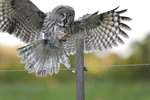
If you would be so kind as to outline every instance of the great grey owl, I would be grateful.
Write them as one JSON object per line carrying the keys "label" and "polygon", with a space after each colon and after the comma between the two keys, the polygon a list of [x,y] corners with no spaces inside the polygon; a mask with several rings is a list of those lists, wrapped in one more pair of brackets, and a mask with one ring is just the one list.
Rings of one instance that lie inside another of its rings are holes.
{"label": "great grey owl", "polygon": [[92,14],[87,14],[77,20],[74,20],[75,12],[73,8],[69,6],[61,5],[55,8],[50,12],[44,13],[35,6],[31,1],[27,0],[0,0],[0,29],[2,32],[6,32],[13,35],[17,37],[24,42],[28,44],[28,45],[21,48],[17,49],[18,53],[18,56],[22,58],[21,63],[25,63],[25,68],[29,73],[36,72],[36,76],[45,76],[46,74],[53,75],[53,73],[57,74],[60,68],[60,64],[64,64],[68,68],[70,68],[70,62],[67,56],[71,54],[76,54],[76,39],[81,36],[84,40],[84,52],[86,53],[94,51],[107,49],[111,48],[119,43],[123,44],[124,42],[120,37],[122,36],[128,39],[128,35],[122,30],[125,29],[130,30],[132,29],[121,21],[130,21],[131,18],[119,15],[127,11],[127,9],[119,11],[116,11],[118,7],[115,9],[108,11],[104,13],[100,14],[96,12]]}

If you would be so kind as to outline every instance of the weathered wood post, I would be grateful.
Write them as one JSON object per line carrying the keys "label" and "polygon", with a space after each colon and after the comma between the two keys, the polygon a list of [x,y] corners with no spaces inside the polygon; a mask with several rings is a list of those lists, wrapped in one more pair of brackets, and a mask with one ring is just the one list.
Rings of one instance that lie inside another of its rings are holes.
{"label": "weathered wood post", "polygon": [[83,39],[79,38],[76,40],[76,100],[85,100],[85,96],[84,81],[84,46]]}

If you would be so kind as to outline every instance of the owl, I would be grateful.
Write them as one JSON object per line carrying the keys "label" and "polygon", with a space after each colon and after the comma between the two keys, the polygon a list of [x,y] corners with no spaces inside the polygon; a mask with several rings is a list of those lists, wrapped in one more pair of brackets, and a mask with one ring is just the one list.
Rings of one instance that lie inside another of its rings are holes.
{"label": "owl", "polygon": [[124,30],[131,30],[131,28],[122,22],[126,21],[130,21],[132,19],[128,17],[120,16],[127,11],[127,9],[119,11],[115,11],[119,8],[118,7],[112,10],[102,13],[96,12],[92,14],[87,14],[75,21],[75,12],[73,8],[69,6],[63,5],[58,6],[50,12],[46,13],[43,12],[38,8],[29,0],[0,0],[0,31],[11,34],[18,38],[22,41],[28,45],[17,49],[18,53],[18,57],[22,58],[20,63],[25,63],[25,69],[30,73],[36,72],[36,76],[45,76],[48,74],[51,76],[58,73],[60,69],[60,64],[62,64],[69,68],[71,67],[68,55],[72,55],[76,53],[76,38],[82,38],[84,42],[84,52],[89,53],[95,51],[100,51],[105,49],[109,49],[113,47],[118,45],[118,43],[125,44],[121,38],[122,37],[128,38],[128,36]]}

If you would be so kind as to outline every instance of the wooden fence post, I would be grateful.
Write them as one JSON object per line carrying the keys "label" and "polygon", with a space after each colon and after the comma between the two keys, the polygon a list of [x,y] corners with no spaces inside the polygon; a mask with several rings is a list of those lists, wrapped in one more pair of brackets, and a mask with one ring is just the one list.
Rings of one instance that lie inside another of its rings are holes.
{"label": "wooden fence post", "polygon": [[76,100],[85,100],[85,96],[84,83],[84,46],[83,39],[79,38],[76,40]]}

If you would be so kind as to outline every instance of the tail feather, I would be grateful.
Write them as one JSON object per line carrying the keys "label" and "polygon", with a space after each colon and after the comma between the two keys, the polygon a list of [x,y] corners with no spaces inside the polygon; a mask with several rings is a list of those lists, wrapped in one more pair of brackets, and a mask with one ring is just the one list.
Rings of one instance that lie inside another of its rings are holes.
{"label": "tail feather", "polygon": [[[29,64],[32,60],[32,63],[36,63],[36,60],[37,62],[40,56],[39,53],[41,52],[38,50],[37,49],[36,53],[34,49],[32,50],[27,51],[21,54],[23,55],[18,57],[22,57],[21,63],[28,63],[29,61]],[[35,55],[36,55],[36,56],[35,57]]]}
{"label": "tail feather", "polygon": [[[46,74],[49,74],[51,77],[54,73],[57,74],[58,74],[60,69],[60,64],[62,63],[68,68],[70,68],[70,62],[68,58],[63,49],[64,48],[55,48],[55,46],[51,46],[52,44],[49,45],[48,42],[44,42],[48,40],[41,40],[39,41],[35,42],[24,47],[17,49],[18,53],[19,51],[18,56],[22,58],[21,63],[26,63],[25,68],[30,73],[36,72],[36,76],[46,76]],[[46,43],[48,44],[45,44]]]}
{"label": "tail feather", "polygon": [[18,57],[20,57],[27,56],[27,57],[32,54],[35,49],[32,48],[35,47],[41,49],[37,46],[40,46],[39,43],[35,43],[37,42],[33,43],[29,45],[22,47],[16,50],[20,53],[18,53]]}
{"label": "tail feather", "polygon": [[33,67],[34,65],[30,63],[28,63],[25,65],[26,69],[27,71],[28,69],[28,73],[32,73],[35,72],[36,69]]}
{"label": "tail feather", "polygon": [[70,62],[66,54],[63,54],[61,57],[61,62],[68,68],[70,68]]}

